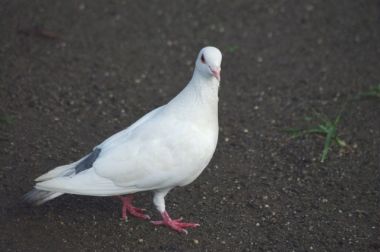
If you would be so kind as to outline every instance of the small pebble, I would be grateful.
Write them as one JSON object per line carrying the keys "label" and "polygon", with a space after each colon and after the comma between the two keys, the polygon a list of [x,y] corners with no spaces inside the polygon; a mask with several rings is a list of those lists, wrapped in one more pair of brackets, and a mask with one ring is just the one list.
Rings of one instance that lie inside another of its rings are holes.
{"label": "small pebble", "polygon": [[314,10],[314,6],[312,5],[306,5],[306,10],[310,12]]}

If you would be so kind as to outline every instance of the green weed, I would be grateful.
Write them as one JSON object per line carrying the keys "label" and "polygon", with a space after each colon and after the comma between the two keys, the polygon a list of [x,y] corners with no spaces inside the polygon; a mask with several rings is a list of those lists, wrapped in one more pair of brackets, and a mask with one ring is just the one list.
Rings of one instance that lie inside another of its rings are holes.
{"label": "green weed", "polygon": [[232,53],[236,52],[239,48],[239,46],[235,45],[230,45],[232,46],[228,46],[227,49],[228,52]]}
{"label": "green weed", "polygon": [[0,116],[0,123],[5,124],[12,124],[14,120],[14,118],[10,116]]}
{"label": "green weed", "polygon": [[370,97],[380,98],[380,84],[378,85],[373,87],[367,91],[359,93],[357,97],[359,98]]}
{"label": "green weed", "polygon": [[[315,113],[317,121],[316,125],[310,127],[306,129],[301,129],[293,128],[285,130],[293,136],[291,137],[299,137],[304,135],[315,134],[321,135],[325,139],[320,162],[324,162],[327,158],[331,146],[334,142],[340,147],[348,147],[345,141],[338,137],[338,125],[340,121],[341,117],[341,112],[332,120],[325,115],[319,113]],[[305,121],[313,121],[314,117],[305,117]]]}

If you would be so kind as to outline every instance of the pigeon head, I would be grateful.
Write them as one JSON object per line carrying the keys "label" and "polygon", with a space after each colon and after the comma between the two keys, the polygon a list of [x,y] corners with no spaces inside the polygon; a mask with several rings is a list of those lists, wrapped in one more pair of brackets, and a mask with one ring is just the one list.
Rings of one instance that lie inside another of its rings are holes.
{"label": "pigeon head", "polygon": [[222,55],[219,49],[210,46],[202,49],[199,54],[196,61],[196,71],[197,71],[202,75],[207,78],[216,78],[219,82],[220,80],[220,75],[221,67]]}

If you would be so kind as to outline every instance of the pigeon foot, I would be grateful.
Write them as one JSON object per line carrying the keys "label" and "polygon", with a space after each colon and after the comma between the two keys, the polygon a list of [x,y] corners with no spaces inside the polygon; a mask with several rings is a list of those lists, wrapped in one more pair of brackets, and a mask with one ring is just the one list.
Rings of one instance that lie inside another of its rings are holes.
{"label": "pigeon foot", "polygon": [[188,231],[185,229],[188,228],[194,228],[200,226],[200,224],[194,223],[188,223],[182,222],[182,218],[178,219],[171,219],[169,215],[165,210],[163,213],[161,213],[163,220],[159,221],[151,221],[152,224],[157,225],[164,225],[176,231],[181,233],[188,234]]}
{"label": "pigeon foot", "polygon": [[140,208],[134,207],[132,204],[133,197],[132,195],[128,195],[126,196],[118,196],[118,197],[122,202],[123,206],[122,207],[122,219],[123,221],[127,221],[127,212],[131,215],[138,218],[145,220],[149,220],[150,218],[150,216],[143,213],[147,210]]}

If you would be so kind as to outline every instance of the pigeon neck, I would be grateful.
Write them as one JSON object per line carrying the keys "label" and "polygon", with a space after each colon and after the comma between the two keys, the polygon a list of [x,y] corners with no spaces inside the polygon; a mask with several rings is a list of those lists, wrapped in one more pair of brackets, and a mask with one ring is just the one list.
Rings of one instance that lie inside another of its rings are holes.
{"label": "pigeon neck", "polygon": [[216,78],[212,76],[208,77],[205,76],[201,73],[196,70],[195,70],[192,78],[189,84],[195,88],[195,92],[199,95],[202,100],[211,102],[218,101],[219,82]]}
{"label": "pigeon neck", "polygon": [[[197,116],[202,115],[206,113],[208,118],[213,115],[217,116],[218,108],[218,94],[219,82],[214,78],[206,78],[202,75],[196,71],[195,71],[191,80],[189,83],[173,100],[169,102],[170,106],[168,107],[172,108],[185,110],[184,114],[190,115],[193,111]],[[188,105],[191,104],[191,106]]]}

